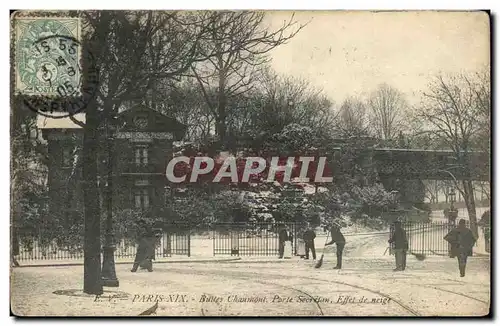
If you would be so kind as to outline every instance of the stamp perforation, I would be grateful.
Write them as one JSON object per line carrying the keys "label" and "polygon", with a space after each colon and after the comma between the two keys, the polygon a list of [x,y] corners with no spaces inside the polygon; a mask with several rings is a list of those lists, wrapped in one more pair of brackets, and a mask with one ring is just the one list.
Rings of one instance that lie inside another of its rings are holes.
{"label": "stamp perforation", "polygon": [[[53,35],[59,35],[61,30],[67,32],[68,35],[60,35],[61,37],[72,38],[77,42],[80,43],[81,34],[81,19],[78,17],[72,17],[65,12],[55,12],[51,13],[44,12],[39,14],[39,12],[19,12],[18,14],[11,17],[12,42],[11,47],[13,52],[11,55],[12,64],[14,69],[13,74],[13,87],[15,95],[58,96],[50,91],[36,91],[36,87],[34,88],[30,87],[32,91],[27,91],[20,75],[22,73],[19,60],[20,59],[19,44],[22,42],[30,43],[21,39],[23,36],[19,29],[20,29],[24,21],[26,28],[23,33],[31,32],[30,29],[39,28],[45,28],[50,23],[50,19],[54,18],[55,25],[55,32],[51,30],[40,32],[40,35],[36,35],[36,39],[32,43],[34,47],[42,38]],[[74,61],[77,66],[81,65],[82,51],[80,44],[79,44],[76,58]],[[47,21],[47,25],[40,27],[35,25],[29,26],[29,22],[40,22]],[[77,74],[74,80],[78,80],[81,75]],[[35,76],[31,77],[36,81],[37,76],[35,71]],[[28,52],[31,50],[27,49],[24,51]],[[36,64],[31,61],[31,65]],[[30,67],[33,69],[38,67]],[[33,74],[33,70],[29,73]]]}

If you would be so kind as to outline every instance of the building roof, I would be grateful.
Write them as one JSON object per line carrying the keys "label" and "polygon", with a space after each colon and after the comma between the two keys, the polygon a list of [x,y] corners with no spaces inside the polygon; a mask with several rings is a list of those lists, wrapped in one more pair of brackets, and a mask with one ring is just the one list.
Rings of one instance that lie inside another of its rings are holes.
{"label": "building roof", "polygon": [[[85,123],[85,113],[78,113],[73,116],[74,117],[53,118],[40,115],[37,116],[37,128],[42,129],[81,129],[81,127],[72,120],[76,120],[82,123]],[[57,113],[52,113],[55,115]]]}
{"label": "building roof", "polygon": [[[53,112],[54,117],[49,117],[42,115],[37,115],[37,128],[42,129],[81,129],[81,126],[74,122],[74,119],[84,124],[85,122],[85,113],[78,113],[70,117],[56,117],[66,115],[66,113],[57,113]],[[185,132],[186,126],[174,118],[170,117],[142,105],[138,105],[129,109],[121,111],[117,116],[118,119],[128,115],[133,115],[142,112],[146,112],[154,117],[154,119],[164,121],[171,127],[176,130]]]}

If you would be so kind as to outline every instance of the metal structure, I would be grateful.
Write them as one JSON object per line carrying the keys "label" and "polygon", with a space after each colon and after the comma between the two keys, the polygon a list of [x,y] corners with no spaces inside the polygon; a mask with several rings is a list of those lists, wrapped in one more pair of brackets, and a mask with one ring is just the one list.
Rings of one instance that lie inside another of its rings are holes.
{"label": "metal structure", "polygon": [[184,233],[164,233],[162,238],[161,245],[161,253],[162,257],[170,257],[173,255],[184,255],[190,257],[191,255],[191,239],[189,231]]}
{"label": "metal structure", "polygon": [[[449,243],[443,239],[449,231],[450,232],[455,226],[455,224],[444,222],[432,222],[428,223],[416,222],[402,222],[402,226],[406,232],[409,247],[409,251],[427,255],[436,255],[445,256],[449,255]],[[466,220],[466,226],[469,227],[469,222]],[[393,226],[391,225],[390,231],[393,232]]]}
{"label": "metal structure", "polygon": [[114,255],[115,247],[114,243],[113,220],[113,163],[114,165],[113,158],[114,158],[113,151],[113,139],[109,121],[111,120],[107,116],[106,121],[106,135],[107,157],[107,178],[105,195],[106,194],[106,224],[104,243],[102,250],[103,256],[101,277],[103,286],[114,287],[119,287],[119,280],[117,279],[115,265]]}
{"label": "metal structure", "polygon": [[372,150],[372,160],[379,176],[382,178],[403,178],[409,180],[450,180],[454,179],[461,180],[463,179],[489,181],[490,179],[490,162],[491,158],[488,152],[468,152],[466,156],[464,153],[462,161],[457,161],[455,152],[448,150],[428,150],[408,149],[386,148],[377,148]]}
{"label": "metal structure", "polygon": [[[19,261],[42,260],[76,260],[83,259],[83,241],[74,241],[78,244],[72,245],[62,244],[48,236],[43,232],[26,232],[18,231],[19,250],[19,254],[14,257]],[[176,230],[166,231],[158,238],[155,251],[156,257],[169,257],[175,255],[181,255],[190,256],[190,233]],[[114,258],[127,259],[133,260],[136,254],[137,244],[134,240],[121,240],[116,243],[114,249]]]}
{"label": "metal structure", "polygon": [[296,254],[297,245],[298,226],[294,223],[217,223],[212,225],[213,241],[213,255],[248,256],[279,256],[279,240],[278,236],[280,225],[287,225],[292,235],[292,253]]}

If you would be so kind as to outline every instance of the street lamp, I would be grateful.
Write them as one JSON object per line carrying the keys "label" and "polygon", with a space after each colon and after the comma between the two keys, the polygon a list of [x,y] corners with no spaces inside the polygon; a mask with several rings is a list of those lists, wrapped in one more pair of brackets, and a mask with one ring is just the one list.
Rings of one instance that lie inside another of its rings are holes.
{"label": "street lamp", "polygon": [[390,192],[391,198],[394,203],[396,203],[398,198],[399,191],[398,190],[394,190]]}
{"label": "street lamp", "polygon": [[[448,197],[450,202],[450,207],[448,211],[448,215],[449,229],[450,230],[454,227],[456,219],[458,215],[458,210],[454,208],[454,203],[456,199],[456,195],[454,189],[450,188],[448,193]],[[453,256],[452,245],[450,244],[448,245],[449,253],[449,258],[453,258],[454,254]]]}
{"label": "street lamp", "polygon": [[112,287],[119,287],[119,282],[116,276],[114,254],[115,248],[113,232],[112,209],[113,187],[113,164],[114,160],[113,149],[114,137],[113,137],[109,119],[107,119],[106,129],[107,161],[107,173],[106,198],[106,219],[105,242],[103,248],[103,259],[101,277],[103,286]]}
{"label": "street lamp", "polygon": [[454,190],[450,188],[448,196],[449,196],[450,204],[450,206],[451,204],[452,206],[456,199],[456,194]]}
{"label": "street lamp", "polygon": [[399,192],[398,190],[394,190],[390,192],[390,194],[391,200],[395,211],[398,207]]}
{"label": "street lamp", "polygon": [[448,218],[449,222],[455,224],[455,221],[458,215],[458,211],[454,206],[455,201],[456,199],[456,195],[455,191],[451,188],[450,187],[448,195],[450,203],[450,207],[448,213]]}

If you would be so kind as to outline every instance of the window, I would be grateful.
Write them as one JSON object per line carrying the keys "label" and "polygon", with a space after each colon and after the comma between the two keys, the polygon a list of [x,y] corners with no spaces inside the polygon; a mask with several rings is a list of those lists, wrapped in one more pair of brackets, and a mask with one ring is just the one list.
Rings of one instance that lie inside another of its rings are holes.
{"label": "window", "polygon": [[140,189],[135,190],[135,208],[143,210],[147,210],[149,207],[149,194],[148,189],[144,188]]}
{"label": "window", "polygon": [[69,148],[63,148],[62,151],[62,167],[71,167],[72,165],[72,150]]}
{"label": "window", "polygon": [[148,120],[147,116],[139,115],[141,116],[138,116],[134,117],[133,121],[135,125],[138,129],[144,129],[146,128],[148,124]]}
{"label": "window", "polygon": [[135,164],[138,165],[143,165],[148,163],[148,146],[146,145],[140,145],[142,146],[137,146],[135,149]]}

